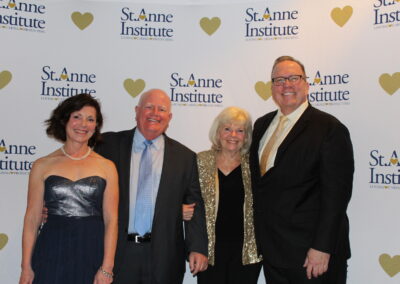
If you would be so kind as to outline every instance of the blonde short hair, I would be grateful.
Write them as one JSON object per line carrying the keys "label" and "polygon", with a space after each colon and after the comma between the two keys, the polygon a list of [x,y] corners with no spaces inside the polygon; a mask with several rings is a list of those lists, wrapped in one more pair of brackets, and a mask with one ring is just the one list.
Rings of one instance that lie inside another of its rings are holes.
{"label": "blonde short hair", "polygon": [[212,144],[212,149],[217,151],[221,150],[221,144],[219,140],[219,136],[218,133],[223,125],[235,123],[243,125],[245,134],[244,143],[241,149],[241,153],[243,154],[247,153],[250,147],[252,134],[252,122],[250,114],[245,110],[238,107],[232,106],[233,107],[228,107],[223,110],[214,120],[209,131],[209,138]]}

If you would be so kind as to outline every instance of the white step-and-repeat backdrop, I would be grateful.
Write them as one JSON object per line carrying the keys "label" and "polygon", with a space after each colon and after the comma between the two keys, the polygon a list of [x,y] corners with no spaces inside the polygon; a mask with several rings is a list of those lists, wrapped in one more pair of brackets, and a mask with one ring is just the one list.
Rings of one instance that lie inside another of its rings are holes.
{"label": "white step-and-repeat backdrop", "polygon": [[[259,1],[195,0],[155,1],[71,1],[0,0],[0,283],[17,283],[20,271],[22,225],[26,202],[28,174],[33,161],[61,145],[45,136],[43,122],[62,99],[83,92],[91,93],[101,101],[105,116],[104,131],[128,129],[134,126],[134,108],[142,91],[151,88],[162,88],[169,94],[173,103],[173,117],[168,134],[196,151],[209,149],[208,130],[212,120],[224,107],[235,105],[247,109],[254,119],[276,108],[270,96],[270,71],[274,59],[281,55],[291,55],[304,62],[311,86],[309,97],[311,104],[336,116],[349,127],[354,145],[356,166],[353,195],[349,208],[351,231],[352,257],[349,263],[349,283],[388,284],[400,282],[400,162],[399,112],[400,108],[400,0],[315,0]],[[195,279],[188,275],[184,283],[195,283]]]}

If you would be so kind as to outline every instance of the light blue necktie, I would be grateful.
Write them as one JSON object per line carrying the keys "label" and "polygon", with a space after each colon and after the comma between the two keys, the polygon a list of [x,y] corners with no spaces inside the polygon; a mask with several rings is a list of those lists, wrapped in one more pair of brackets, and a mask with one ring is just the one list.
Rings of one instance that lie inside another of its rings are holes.
{"label": "light blue necktie", "polygon": [[140,163],[137,192],[135,208],[135,213],[134,224],[135,232],[142,236],[151,231],[152,221],[152,158],[150,150],[151,144],[152,146],[152,141],[147,140],[144,141],[145,147],[142,153]]}

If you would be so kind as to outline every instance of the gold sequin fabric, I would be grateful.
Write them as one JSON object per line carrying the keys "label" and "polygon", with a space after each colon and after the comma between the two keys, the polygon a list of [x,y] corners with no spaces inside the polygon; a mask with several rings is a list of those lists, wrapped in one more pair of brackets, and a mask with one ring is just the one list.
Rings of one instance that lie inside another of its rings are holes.
{"label": "gold sequin fabric", "polygon": [[[219,188],[218,173],[216,163],[216,156],[217,152],[213,150],[198,153],[197,160],[199,171],[199,176],[202,195],[205,205],[208,240],[208,258],[210,266],[215,264],[215,242],[216,238],[215,233],[215,224],[217,215],[218,207]],[[242,254],[242,261],[243,265],[261,262],[261,257],[258,256],[254,232],[253,211],[253,203],[250,172],[249,165],[249,159],[248,155],[242,155],[241,162],[242,175],[245,194],[244,205],[244,240]]]}

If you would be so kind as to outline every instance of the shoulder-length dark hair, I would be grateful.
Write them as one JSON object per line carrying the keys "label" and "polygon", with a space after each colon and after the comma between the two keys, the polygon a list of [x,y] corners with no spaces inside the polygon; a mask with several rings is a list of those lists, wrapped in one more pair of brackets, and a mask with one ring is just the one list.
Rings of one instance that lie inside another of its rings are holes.
{"label": "shoulder-length dark hair", "polygon": [[51,115],[49,119],[44,122],[47,126],[46,131],[47,135],[56,139],[62,142],[66,142],[66,126],[70,118],[71,113],[79,110],[86,106],[90,106],[95,108],[96,112],[96,125],[95,132],[89,140],[88,145],[92,147],[99,141],[100,137],[100,130],[103,124],[103,119],[99,102],[89,94],[78,94],[67,99],[63,101],[53,110]]}

